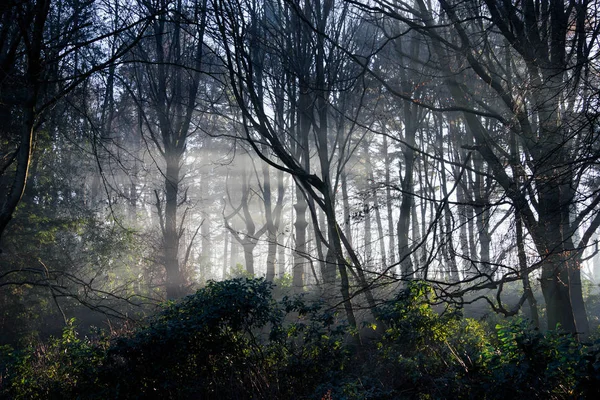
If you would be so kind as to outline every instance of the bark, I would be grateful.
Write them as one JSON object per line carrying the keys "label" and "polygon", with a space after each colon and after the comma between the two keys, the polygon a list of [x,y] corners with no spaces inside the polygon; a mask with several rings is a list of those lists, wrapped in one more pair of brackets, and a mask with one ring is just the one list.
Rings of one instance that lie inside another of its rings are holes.
{"label": "bark", "polygon": [[284,232],[280,232],[279,237],[280,237],[278,249],[278,258],[277,262],[278,266],[278,270],[277,277],[282,279],[286,274],[286,250],[288,246],[288,242]]}
{"label": "bark", "polygon": [[180,271],[179,258],[179,249],[180,239],[178,227],[178,197],[180,177],[180,168],[181,156],[176,154],[166,155],[165,192],[164,221],[163,230],[164,264],[167,276],[166,289],[168,299],[175,299],[179,297],[183,294],[183,290],[184,279]]}
{"label": "bark", "polygon": [[373,264],[372,245],[372,219],[374,207],[374,202],[373,173],[369,149],[370,145],[368,140],[364,138],[362,143],[363,147],[364,160],[366,172],[366,176],[365,187],[363,195],[364,199],[363,204],[364,232],[364,260],[363,265],[368,269],[372,269]]}
{"label": "bark", "polygon": [[268,246],[266,265],[266,280],[271,282],[275,279],[276,271],[277,232],[277,228],[274,219],[272,207],[271,192],[271,187],[269,167],[264,163],[262,164],[263,180],[263,200],[265,211],[265,215],[267,231],[267,248]]}
{"label": "bark", "polygon": [[[316,42],[315,70],[316,74],[316,114],[318,118],[318,123],[315,127],[315,132],[322,184],[321,191],[323,198],[323,209],[327,221],[329,246],[326,258],[326,267],[323,279],[326,287],[335,282],[335,269],[336,265],[340,278],[340,289],[345,310],[350,326],[356,327],[356,319],[350,297],[348,274],[342,248],[335,211],[335,201],[331,178],[331,171],[329,157],[328,128],[329,128],[328,85],[325,68],[326,60],[325,38],[321,35],[317,35]],[[326,28],[330,15],[333,11],[334,0],[318,0],[314,6],[317,11],[316,25],[319,32],[326,32]]]}
{"label": "bark", "polygon": [[411,250],[409,242],[410,220],[413,203],[413,181],[414,151],[408,148],[404,150],[404,168],[405,172],[402,180],[402,191],[401,198],[400,213],[397,224],[398,251],[401,268],[401,275],[403,279],[413,279],[415,271],[412,263],[411,254]]}
{"label": "bark", "polygon": [[520,216],[516,212],[515,224],[516,222],[516,233],[517,251],[519,263],[519,267],[522,279],[523,287],[525,295],[526,295],[529,308],[530,318],[534,327],[539,328],[540,327],[537,303],[530,283],[529,274],[525,249],[523,230],[522,222]]}
{"label": "bark", "polygon": [[273,206],[271,191],[270,169],[267,165],[263,163],[263,199],[265,210],[265,214],[267,233],[268,248],[267,259],[267,270],[266,279],[270,281],[274,281],[276,274],[276,268],[278,241],[278,235],[283,207],[284,188],[283,181],[283,171],[277,171],[277,195],[276,204]]}
{"label": "bark", "polygon": [[394,232],[393,203],[393,199],[391,193],[391,187],[390,172],[392,168],[392,165],[390,157],[387,136],[385,133],[383,137],[384,165],[386,202],[387,220],[388,225],[387,230],[389,237],[389,253],[390,265],[396,265],[396,244]]}
{"label": "bark", "polygon": [[[497,142],[493,141],[475,112],[463,112],[464,118],[474,136],[478,151],[487,164],[491,174],[511,201],[531,236],[541,260],[541,287],[547,306],[548,328],[553,329],[558,326],[572,333],[578,332],[573,305],[579,308],[577,315],[583,315],[580,288],[577,282],[580,278],[578,266],[568,264],[574,247],[571,241],[571,222],[564,216],[569,214],[573,199],[569,192],[577,189],[578,183],[572,170],[573,138],[578,134],[568,119],[574,116],[568,107],[573,104],[581,69],[588,61],[584,47],[586,35],[586,7],[573,8],[576,24],[570,24],[571,13],[565,12],[564,4],[558,3],[548,8],[534,8],[532,2],[514,4],[486,0],[487,11],[496,28],[510,46],[516,60],[531,89],[527,93],[507,91],[503,76],[498,77],[491,57],[481,57],[456,9],[445,0],[439,1],[461,43],[461,48],[467,49],[460,57],[460,62],[467,62],[479,79],[496,94],[498,99],[512,115],[509,119],[500,118],[510,130],[517,129],[531,166],[535,166],[533,175],[524,191],[505,170],[505,154],[497,151]],[[446,75],[446,83],[456,105],[464,110],[472,110],[468,95],[463,87],[450,75]],[[433,19],[423,0],[417,0],[425,25],[432,26]],[[440,60],[448,59],[441,41],[434,38],[434,47]],[[573,60],[567,58],[567,40],[571,48],[578,49]],[[587,324],[586,318],[582,317],[582,331]],[[567,71],[571,71],[574,76],[567,78]],[[540,30],[540,24],[549,28]]]}
{"label": "bark", "polygon": [[201,236],[201,240],[200,267],[204,269],[203,274],[208,270],[212,269],[213,252],[214,240],[211,236],[212,226],[211,218],[211,214],[207,213],[204,213],[200,229]]}
{"label": "bark", "polygon": [[[296,217],[294,224],[295,232],[295,239],[294,260],[292,274],[293,287],[296,292],[302,292],[304,287],[304,280],[307,251],[307,242],[306,231],[308,226],[308,222],[306,216],[308,205],[303,189],[297,181],[296,194],[296,202],[294,206]],[[309,132],[311,128],[311,102],[309,96],[307,87],[301,85],[299,93],[297,113],[296,142],[294,152],[295,157],[305,170],[309,170],[310,166],[308,143]]]}
{"label": "bark", "polygon": [[381,264],[376,270],[383,270],[387,269],[387,260],[385,242],[385,236],[383,226],[382,218],[380,208],[380,202],[378,194],[376,189],[374,189],[373,196],[375,216],[375,221],[376,221],[379,247]]}
{"label": "bark", "polygon": [[476,223],[479,242],[479,255],[476,260],[480,266],[479,271],[482,275],[491,276],[493,271],[490,267],[490,247],[491,239],[489,233],[489,223],[490,213],[488,205],[489,203],[489,195],[484,180],[484,176],[485,172],[483,162],[480,156],[477,154],[473,156],[473,166],[475,173],[473,188],[474,198],[474,210],[476,218]]}
{"label": "bark", "polygon": [[[137,82],[141,91],[146,90],[145,86],[149,85],[151,89],[143,93],[150,98],[150,104],[156,114],[159,136],[151,133],[151,139],[157,147],[165,162],[164,176],[165,180],[164,197],[164,204],[161,203],[157,193],[157,207],[162,216],[162,229],[164,251],[163,262],[166,273],[166,291],[168,300],[178,298],[185,293],[184,283],[186,279],[180,265],[179,255],[180,240],[183,233],[183,221],[179,221],[181,173],[191,121],[197,102],[198,89],[200,84],[206,19],[206,0],[202,4],[198,3],[195,11],[200,21],[193,27],[197,28],[193,56],[186,60],[182,48],[182,37],[186,28],[182,15],[183,11],[181,1],[176,4],[177,10],[172,21],[157,17],[153,23],[154,52],[149,56],[148,51],[140,49],[140,57],[152,57],[145,66],[148,76],[155,77],[150,81]],[[189,74],[183,71],[186,61],[193,72]],[[141,109],[142,101],[138,98],[138,103]],[[149,13],[154,12],[149,5]],[[151,127],[150,132],[154,132],[155,127]]]}
{"label": "bark", "polygon": [[344,229],[344,233],[348,239],[351,244],[352,242],[352,228],[350,212],[350,206],[348,192],[348,178],[346,170],[344,166],[340,174],[340,181],[342,193],[342,203],[344,224],[343,225]]}
{"label": "bark", "polygon": [[449,277],[449,282],[454,283],[458,283],[460,279],[456,258],[456,254],[453,235],[454,231],[454,227],[452,211],[448,200],[449,194],[447,182],[446,167],[444,159],[444,147],[443,132],[440,124],[438,128],[437,144],[438,152],[437,154],[440,158],[440,184],[443,204],[442,243],[443,248],[442,251]]}

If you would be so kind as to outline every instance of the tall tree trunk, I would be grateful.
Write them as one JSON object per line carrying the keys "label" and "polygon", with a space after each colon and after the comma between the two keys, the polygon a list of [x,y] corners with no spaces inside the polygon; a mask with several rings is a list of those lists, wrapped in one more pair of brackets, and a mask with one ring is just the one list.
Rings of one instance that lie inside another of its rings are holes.
{"label": "tall tree trunk", "polygon": [[392,163],[390,157],[387,136],[384,131],[383,141],[385,184],[386,201],[387,221],[388,225],[387,230],[389,237],[389,246],[388,244],[389,251],[390,265],[396,265],[396,260],[395,254],[396,252],[396,244],[394,232],[393,203],[393,199],[391,193],[391,187],[390,172],[392,168]]}
{"label": "tall tree trunk", "polygon": [[[335,283],[335,271],[336,263],[340,278],[341,287],[340,289],[344,306],[349,323],[352,327],[356,327],[356,320],[351,302],[349,290],[349,281],[342,249],[335,211],[335,201],[331,178],[328,136],[329,125],[328,120],[329,113],[328,100],[329,93],[325,69],[326,59],[325,38],[321,35],[317,35],[316,40],[315,70],[316,86],[316,114],[318,118],[318,123],[315,127],[318,157],[320,162],[321,178],[323,183],[322,190],[324,208],[328,229],[328,238],[329,246],[326,258],[326,267],[322,278],[326,287]],[[317,18],[316,24],[320,32],[325,32],[326,27],[330,14],[333,10],[334,0],[317,0],[315,6]]]}
{"label": "tall tree trunk", "polygon": [[207,271],[205,270],[212,268],[213,252],[214,240],[211,236],[212,227],[211,226],[211,213],[205,213],[202,220],[200,229],[201,237],[201,242],[200,267],[204,269],[203,274]]}
{"label": "tall tree trunk", "polygon": [[[254,256],[253,251],[257,244],[260,238],[268,228],[266,224],[257,230],[253,215],[250,206],[251,197],[250,178],[250,173],[243,172],[241,178],[241,197],[239,207],[235,208],[232,214],[224,217],[224,222],[226,227],[230,232],[235,240],[241,245],[244,253],[245,267],[246,271],[249,275],[254,276],[256,272],[254,266]],[[242,212],[241,218],[245,226],[244,232],[239,232],[233,229],[229,223],[229,219],[239,214],[240,208]]]}
{"label": "tall tree trunk", "polygon": [[223,280],[227,279],[229,263],[228,262],[231,258],[229,251],[229,247],[230,237],[228,229],[224,228],[223,231],[223,249],[222,272],[222,278]]}
{"label": "tall tree trunk", "polygon": [[380,208],[380,202],[378,194],[376,189],[374,189],[373,196],[375,216],[375,219],[377,227],[378,241],[380,249],[380,256],[381,266],[376,270],[383,270],[387,268],[387,257],[385,243],[385,237],[381,213]]}
{"label": "tall tree trunk", "polygon": [[364,137],[362,143],[366,173],[366,181],[364,182],[365,188],[363,196],[364,237],[364,258],[363,267],[367,268],[367,270],[372,270],[373,265],[372,244],[372,235],[373,189],[373,174],[369,149],[370,145],[368,139]]}
{"label": "tall tree trunk", "polygon": [[263,183],[263,201],[265,209],[265,215],[267,231],[267,248],[268,246],[266,265],[266,280],[272,282],[275,278],[276,273],[277,243],[277,228],[273,213],[272,206],[271,183],[269,167],[266,163],[262,163]]}
{"label": "tall tree trunk", "polygon": [[[20,128],[18,135],[18,149],[16,155],[16,165],[14,174],[11,179],[10,188],[3,200],[0,210],[0,240],[11,218],[25,191],[31,161],[33,153],[35,138],[36,110],[40,88],[43,69],[42,58],[44,39],[44,29],[49,14],[51,0],[41,0],[35,2],[30,15],[26,15],[23,21],[16,21],[24,29],[29,23],[33,24],[29,37],[25,38],[24,43],[26,58],[24,62],[26,70],[24,79],[25,85],[22,102],[18,105],[20,110],[14,114],[21,114]],[[7,44],[16,50],[22,36],[18,36],[18,42]],[[13,80],[10,76],[0,73],[1,80]],[[12,49],[1,49],[12,53]],[[11,15],[8,11],[5,15]]]}
{"label": "tall tree trunk", "polygon": [[178,208],[178,196],[180,177],[180,167],[181,157],[175,154],[167,154],[166,158],[165,189],[164,224],[163,233],[164,257],[164,265],[167,277],[166,290],[168,299],[175,299],[179,297],[183,294],[183,289],[184,279],[180,272],[179,259],[179,239],[177,210]]}
{"label": "tall tree trunk", "polygon": [[484,177],[486,173],[484,169],[483,161],[478,153],[473,156],[473,166],[475,171],[475,175],[473,184],[474,200],[474,208],[476,219],[476,223],[479,240],[479,256],[477,260],[479,265],[479,272],[489,277],[492,272],[490,265],[490,249],[491,239],[489,233],[489,223],[490,213],[488,204],[489,200],[486,185],[484,182]]}
{"label": "tall tree trunk", "polygon": [[[302,187],[298,185],[296,188],[296,200],[294,208],[296,216],[294,224],[295,232],[295,237],[292,276],[293,287],[296,292],[302,292],[304,287],[304,280],[307,252],[307,239],[306,235],[308,224],[306,213],[308,206]],[[295,148],[294,155],[306,172],[310,170],[310,162],[308,144],[309,132],[311,128],[311,101],[309,95],[309,89],[302,84],[299,89],[298,106],[296,113],[297,117],[296,136],[297,140],[292,144]]]}
{"label": "tall tree trunk", "polygon": [[344,229],[344,233],[351,244],[352,242],[352,228],[350,212],[350,206],[348,192],[348,178],[345,165],[343,166],[340,175],[340,181],[342,193],[342,202],[344,223],[343,225]]}
{"label": "tall tree trunk", "polygon": [[454,231],[453,217],[449,202],[449,193],[447,183],[446,167],[444,159],[444,138],[441,120],[438,125],[437,133],[437,141],[438,155],[440,158],[440,184],[442,197],[444,202],[443,207],[443,221],[442,225],[443,235],[443,249],[442,251],[444,260],[448,269],[450,283],[458,283],[460,279],[457,262],[456,261],[453,235]]}

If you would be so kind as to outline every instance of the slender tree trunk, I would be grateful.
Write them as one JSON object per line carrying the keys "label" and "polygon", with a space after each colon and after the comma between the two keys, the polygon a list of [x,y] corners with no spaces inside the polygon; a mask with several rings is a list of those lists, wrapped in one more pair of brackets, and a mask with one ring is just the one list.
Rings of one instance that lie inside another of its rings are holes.
{"label": "slender tree trunk", "polygon": [[287,243],[285,235],[281,232],[279,236],[280,237],[278,249],[278,256],[277,263],[278,267],[277,278],[283,278],[286,273],[286,253]]}
{"label": "slender tree trunk", "polygon": [[376,190],[374,190],[374,207],[376,224],[377,226],[378,240],[380,248],[380,256],[381,264],[378,270],[382,270],[387,268],[387,259],[385,243],[385,236],[383,226],[382,218],[380,208],[380,203],[378,195]]}
{"label": "slender tree trunk", "polygon": [[364,234],[364,256],[363,267],[370,271],[373,267],[372,234],[372,222],[373,200],[372,175],[373,175],[371,162],[369,152],[369,142],[365,137],[363,140],[363,150],[366,173],[366,178],[363,202]]}
{"label": "slender tree trunk", "polygon": [[276,273],[277,229],[272,208],[271,187],[271,183],[269,167],[266,163],[262,163],[263,183],[263,201],[265,209],[265,214],[267,230],[267,248],[268,246],[266,265],[266,280],[272,282],[275,278]]}
{"label": "slender tree trunk", "polygon": [[389,246],[388,244],[389,251],[390,265],[396,264],[396,259],[395,255],[396,249],[396,244],[394,232],[393,203],[393,199],[391,193],[391,187],[390,172],[392,168],[392,163],[390,157],[387,136],[383,135],[383,140],[385,184],[386,201],[387,221],[388,224],[387,229],[389,237]]}
{"label": "slender tree trunk", "polygon": [[479,240],[479,255],[477,259],[480,266],[478,271],[488,276],[493,272],[490,266],[490,247],[491,239],[489,233],[489,220],[490,214],[488,205],[489,199],[484,181],[484,170],[483,161],[478,153],[473,156],[473,165],[475,173],[473,189],[474,195],[474,208],[476,219],[476,223]]}
{"label": "slender tree trunk", "polygon": [[[296,202],[294,206],[296,217],[294,225],[295,231],[295,247],[292,274],[293,287],[296,292],[302,292],[304,287],[304,279],[307,251],[307,240],[306,233],[308,225],[306,214],[308,206],[307,202],[301,187],[296,187]],[[309,172],[310,165],[308,147],[308,138],[311,125],[309,116],[311,107],[308,92],[308,88],[301,87],[298,102],[296,135],[297,139],[295,153],[296,159],[300,160],[302,167]]]}
{"label": "slender tree trunk", "polygon": [[344,233],[348,239],[351,244],[352,242],[352,238],[350,208],[348,193],[348,184],[347,179],[348,179],[346,170],[344,165],[340,175],[340,179],[342,194],[342,201],[344,224]]}
{"label": "slender tree trunk", "polygon": [[443,156],[444,156],[443,148],[444,149],[442,126],[440,122],[438,128],[437,145],[441,161],[439,169],[441,173],[440,179],[441,193],[444,200],[443,211],[443,221],[442,225],[443,233],[443,252],[444,260],[448,269],[449,277],[449,281],[452,283],[456,283],[460,281],[458,267],[455,256],[455,251],[453,235],[454,230],[453,217],[448,200],[448,193],[446,168]]}
{"label": "slender tree trunk", "polygon": [[400,215],[397,224],[398,252],[401,269],[401,275],[403,279],[412,279],[414,276],[414,269],[411,258],[411,251],[409,242],[410,222],[411,211],[413,206],[413,177],[414,153],[412,149],[405,149],[405,173],[402,182],[402,192],[401,196],[402,200],[400,208]]}
{"label": "slender tree trunk", "polygon": [[201,237],[201,242],[200,267],[206,270],[206,269],[212,268],[212,265],[214,240],[211,236],[211,215],[205,212],[200,229]]}
{"label": "slender tree trunk", "polygon": [[[44,29],[50,8],[50,0],[41,0],[35,2],[32,12],[33,29],[30,36],[25,41],[25,48],[27,56],[25,77],[26,85],[23,102],[20,106],[21,117],[19,133],[18,150],[16,156],[16,166],[14,174],[11,180],[10,188],[0,208],[0,240],[11,218],[25,191],[31,161],[33,154],[35,133],[36,113],[40,84],[39,80],[42,76],[42,48],[44,41]],[[2,77],[8,78],[2,73]]]}
{"label": "slender tree trunk", "polygon": [[227,279],[229,262],[228,264],[228,262],[231,258],[229,252],[229,247],[230,237],[228,229],[224,228],[226,229],[223,229],[223,251],[222,274],[222,278],[223,280]]}

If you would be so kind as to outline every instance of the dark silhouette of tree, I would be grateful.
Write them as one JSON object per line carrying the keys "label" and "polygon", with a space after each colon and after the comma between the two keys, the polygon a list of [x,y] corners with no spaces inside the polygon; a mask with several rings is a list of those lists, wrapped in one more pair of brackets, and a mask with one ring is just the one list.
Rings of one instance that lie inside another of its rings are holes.
{"label": "dark silhouette of tree", "polygon": [[[3,190],[0,209],[0,238],[4,232],[24,193],[38,133],[48,112],[58,101],[77,88],[94,73],[110,67],[135,45],[147,27],[148,19],[137,19],[125,14],[114,29],[107,29],[94,19],[95,9],[93,3],[76,1],[71,3],[46,1],[17,1],[9,0],[0,6],[0,82],[1,87],[0,114],[7,123],[2,127],[3,139],[0,150],[0,169]],[[107,37],[111,37],[116,33],[121,34],[125,39],[120,41],[109,56],[95,51]]]}

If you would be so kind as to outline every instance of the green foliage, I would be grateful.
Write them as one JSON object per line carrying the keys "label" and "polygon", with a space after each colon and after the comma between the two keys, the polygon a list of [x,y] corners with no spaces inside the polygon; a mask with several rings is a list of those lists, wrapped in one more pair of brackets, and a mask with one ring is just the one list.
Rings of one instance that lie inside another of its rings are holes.
{"label": "green foliage", "polygon": [[94,340],[78,337],[72,320],[65,328],[61,337],[18,351],[9,346],[0,347],[1,394],[12,399],[161,399],[197,398],[214,399],[470,399],[537,398],[560,399],[597,397],[600,386],[600,343],[581,345],[570,336],[557,332],[540,333],[522,319],[508,319],[491,329],[482,323],[462,316],[450,309],[436,310],[434,291],[424,282],[412,282],[391,301],[379,308],[379,319],[364,328],[373,332],[376,325],[386,328],[375,340],[357,345],[353,331],[338,321],[336,312],[321,302],[308,302],[304,296],[285,297],[277,302],[273,297],[274,285],[262,279],[239,278],[221,282],[209,282],[206,287],[178,302],[170,302],[144,325],[111,339],[101,337]]}
{"label": "green foliage", "polygon": [[[131,310],[128,304],[118,301],[118,296],[135,301],[135,294],[146,295],[145,288],[140,281],[140,270],[136,267],[141,255],[132,232],[117,227],[112,221],[99,219],[90,212],[73,207],[67,210],[33,204],[23,201],[9,228],[11,233],[3,241],[3,249],[9,256],[0,258],[0,302],[3,306],[0,322],[0,343],[22,344],[25,337],[29,340],[32,335],[47,338],[50,334],[58,335],[61,329],[62,317],[56,307],[56,292],[61,292],[59,303],[65,313],[76,316],[90,325],[105,319],[104,315],[90,313],[89,309],[82,306],[79,300],[93,306],[101,305],[106,308],[125,313]],[[114,298],[105,294],[115,294]],[[54,286],[58,287],[57,291],[52,290]]]}
{"label": "green foliage", "polygon": [[254,276],[246,270],[246,268],[243,264],[239,263],[238,262],[235,266],[230,269],[230,270],[227,274],[227,279],[232,279],[241,278],[252,279]]}
{"label": "green foliage", "polygon": [[496,333],[485,350],[481,352],[478,374],[475,381],[478,391],[487,398],[494,399],[533,396],[545,398],[573,398],[580,388],[578,383],[582,376],[582,369],[586,357],[592,349],[583,347],[571,335],[557,331],[551,331],[544,334],[530,327],[529,321],[517,318],[495,326]]}
{"label": "green foliage", "polygon": [[52,399],[75,398],[80,378],[89,373],[93,373],[100,364],[103,358],[103,346],[89,341],[80,339],[75,329],[74,319],[70,319],[64,328],[61,337],[50,339],[47,345],[32,345],[22,351],[18,352],[9,347],[3,347],[1,356],[5,360],[10,359],[11,368],[8,367],[3,379],[9,382],[4,388],[4,392],[16,400],[21,399]]}
{"label": "green foliage", "polygon": [[293,279],[292,275],[288,273],[284,273],[283,275],[279,277],[274,280],[274,284],[280,289],[286,289],[291,288],[293,283]]}
{"label": "green foliage", "polygon": [[380,366],[377,375],[386,379],[384,386],[412,398],[493,399],[516,398],[587,398],[598,390],[600,366],[597,347],[580,345],[572,336],[559,332],[542,333],[532,329],[527,321],[519,318],[506,320],[492,329],[475,320],[461,317],[459,313],[447,309],[442,313],[436,312],[431,305],[435,300],[433,290],[424,282],[415,281],[408,284],[407,288],[381,310],[381,321],[386,323],[388,329],[378,343],[379,358],[376,363]]}
{"label": "green foliage", "polygon": [[[169,306],[131,336],[120,338],[108,353],[107,367],[103,373],[105,392],[117,387],[120,395],[126,398],[150,396],[175,397],[192,393],[201,393],[205,396],[221,396],[225,398],[247,386],[255,386],[257,391],[267,390],[262,386],[261,337],[255,331],[268,324],[277,327],[281,324],[281,315],[275,307],[271,295],[271,284],[263,280],[251,280],[241,278],[220,282],[211,282],[197,293]],[[120,380],[119,376],[128,376],[127,380]]]}
{"label": "green foliage", "polygon": [[412,281],[391,301],[381,309],[380,320],[388,327],[382,338],[377,344],[380,360],[380,375],[385,377],[387,386],[400,389],[404,392],[408,386],[408,393],[429,393],[435,398],[441,398],[451,390],[457,380],[464,375],[477,359],[477,355],[485,346],[485,332],[482,325],[471,319],[461,318],[460,314],[450,309],[441,314],[435,311],[431,304],[434,300],[434,292],[427,283],[419,281]]}
{"label": "green foliage", "polygon": [[209,282],[206,287],[178,302],[165,304],[164,309],[141,327],[110,342],[82,340],[78,338],[72,325],[67,326],[61,340],[51,340],[47,348],[43,346],[31,347],[15,358],[8,351],[5,357],[8,373],[3,384],[4,393],[15,398],[83,398],[87,399],[186,398],[244,399],[249,398],[311,398],[320,382],[329,382],[339,376],[347,359],[342,338],[344,327],[335,325],[335,313],[324,310],[322,303],[307,304],[301,297],[285,298],[277,303],[272,297],[273,284],[261,279],[238,278],[221,282]]}
{"label": "green foliage", "polygon": [[586,304],[586,309],[593,337],[600,339],[600,290],[597,285],[591,285],[590,281],[584,279],[584,288],[587,293]]}

